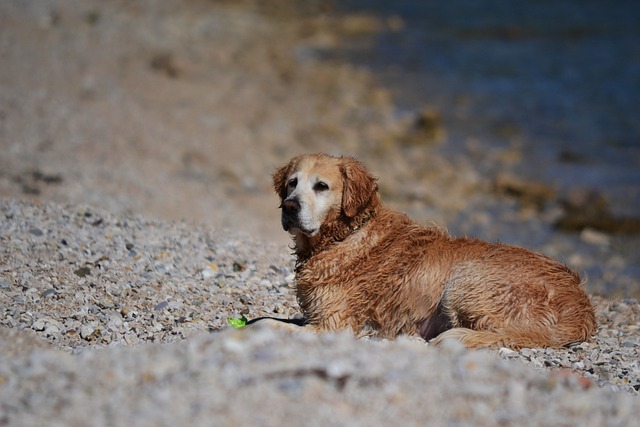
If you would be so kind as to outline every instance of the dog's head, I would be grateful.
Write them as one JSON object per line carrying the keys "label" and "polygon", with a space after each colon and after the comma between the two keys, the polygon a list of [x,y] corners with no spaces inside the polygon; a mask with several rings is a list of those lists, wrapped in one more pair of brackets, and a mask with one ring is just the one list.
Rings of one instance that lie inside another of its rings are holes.
{"label": "dog's head", "polygon": [[328,156],[324,154],[311,154],[295,157],[286,165],[277,170],[273,177],[274,187],[281,200],[282,214],[281,218],[283,228],[293,234],[301,234],[311,237],[317,235],[323,225],[327,222],[341,218],[348,221],[364,211],[377,197],[377,185],[376,180],[359,161],[353,158]]}

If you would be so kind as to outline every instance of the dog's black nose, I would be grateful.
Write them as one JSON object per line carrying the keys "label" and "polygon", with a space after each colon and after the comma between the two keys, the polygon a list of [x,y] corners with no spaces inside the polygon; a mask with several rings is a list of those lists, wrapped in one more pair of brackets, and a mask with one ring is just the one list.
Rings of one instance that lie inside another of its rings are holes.
{"label": "dog's black nose", "polygon": [[301,207],[299,202],[295,199],[287,199],[282,202],[282,208],[284,213],[289,215],[293,214],[297,214],[300,210]]}

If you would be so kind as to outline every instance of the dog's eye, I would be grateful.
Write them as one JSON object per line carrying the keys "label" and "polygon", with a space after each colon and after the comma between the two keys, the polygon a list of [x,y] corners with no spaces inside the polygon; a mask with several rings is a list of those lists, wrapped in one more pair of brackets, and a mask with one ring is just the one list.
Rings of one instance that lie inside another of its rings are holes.
{"label": "dog's eye", "polygon": [[293,178],[288,181],[287,186],[290,188],[295,188],[297,186],[297,182],[298,182],[297,178]]}
{"label": "dog's eye", "polygon": [[321,182],[317,182],[314,186],[314,190],[318,192],[320,192],[328,190],[329,188],[328,184],[325,183],[320,181]]}

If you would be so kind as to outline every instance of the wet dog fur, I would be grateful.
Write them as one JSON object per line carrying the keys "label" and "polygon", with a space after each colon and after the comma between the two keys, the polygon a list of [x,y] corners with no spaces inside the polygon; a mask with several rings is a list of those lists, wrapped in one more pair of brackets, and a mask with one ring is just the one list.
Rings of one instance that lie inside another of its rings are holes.
{"label": "wet dog fur", "polygon": [[355,334],[392,338],[401,334],[418,335],[437,344],[448,338],[459,340],[469,348],[502,346],[516,349],[524,347],[559,347],[575,342],[588,340],[596,328],[594,310],[584,290],[579,275],[563,264],[543,255],[518,247],[486,242],[477,239],[452,237],[442,228],[421,226],[403,214],[385,207],[380,201],[376,180],[357,159],[319,154],[297,156],[274,173],[273,184],[281,202],[283,227],[293,238],[296,261],[296,294],[307,324],[318,331],[350,330]]}

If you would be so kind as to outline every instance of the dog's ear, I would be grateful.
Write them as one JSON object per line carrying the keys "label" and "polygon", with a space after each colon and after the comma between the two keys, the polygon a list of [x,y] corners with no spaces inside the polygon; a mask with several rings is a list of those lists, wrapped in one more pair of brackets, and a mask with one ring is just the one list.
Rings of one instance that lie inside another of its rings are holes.
{"label": "dog's ear", "polygon": [[283,200],[287,197],[286,181],[296,165],[298,161],[299,157],[295,157],[286,165],[277,169],[273,176],[273,183],[275,192],[279,195],[280,199]]}
{"label": "dog's ear", "polygon": [[361,163],[353,158],[343,158],[340,167],[343,181],[342,207],[344,214],[348,217],[353,218],[359,213],[368,205],[378,189],[377,181],[375,177],[371,175]]}

